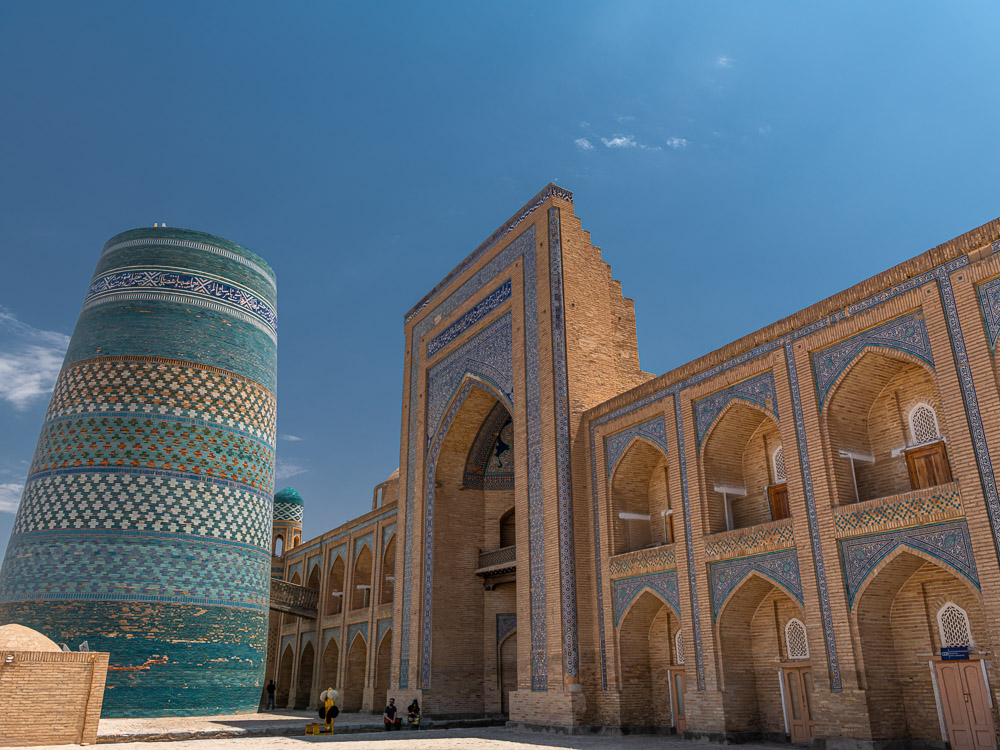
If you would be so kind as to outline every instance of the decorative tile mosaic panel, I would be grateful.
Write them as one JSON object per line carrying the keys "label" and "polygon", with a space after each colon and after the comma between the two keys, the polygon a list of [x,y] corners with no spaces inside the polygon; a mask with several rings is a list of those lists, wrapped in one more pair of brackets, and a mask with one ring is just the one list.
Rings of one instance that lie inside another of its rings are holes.
{"label": "decorative tile mosaic panel", "polygon": [[387,524],[382,527],[382,548],[385,549],[396,530],[397,526],[396,522],[391,524]]}
{"label": "decorative tile mosaic panel", "polygon": [[449,326],[446,330],[428,342],[426,352],[428,358],[432,357],[438,352],[497,308],[511,296],[512,286],[511,280],[508,279],[484,298],[460,318]]}
{"label": "decorative tile mosaic panel", "polygon": [[276,341],[277,331],[277,315],[274,308],[247,288],[207,274],[186,270],[153,267],[117,269],[96,277],[88,289],[82,309],[87,310],[98,305],[130,300],[151,300],[170,301],[222,311],[235,316],[261,329]]}
{"label": "decorative tile mosaic panel", "polygon": [[923,524],[933,521],[965,515],[960,492],[956,482],[937,489],[908,493],[894,502],[887,503],[878,501],[837,508],[835,518],[837,536],[845,536],[882,531],[890,528]]}
{"label": "decorative tile mosaic panel", "polygon": [[629,427],[623,430],[605,438],[605,461],[608,477],[611,477],[618,463],[634,439],[638,437],[646,438],[661,448],[666,455],[668,451],[666,433],[666,421],[665,416],[659,415],[653,418]]}
{"label": "decorative tile mosaic panel", "polygon": [[374,531],[358,537],[354,541],[354,554],[355,560],[363,547],[367,546],[374,556],[374,551],[373,547],[374,543]]}
{"label": "decorative tile mosaic panel", "polygon": [[346,642],[345,647],[349,650],[357,634],[360,633],[367,644],[369,641],[369,623],[366,621],[361,622],[348,625]]}
{"label": "decorative tile mosaic panel", "polygon": [[512,409],[513,393],[513,380],[511,346],[511,314],[506,313],[471,338],[461,347],[447,356],[428,370],[427,379],[427,443],[432,440],[449,403],[467,375],[472,375],[482,379],[494,386],[506,401],[506,406]]}
{"label": "decorative tile mosaic panel", "polygon": [[552,355],[555,417],[560,576],[560,594],[562,621],[563,672],[567,679],[576,681],[579,676],[579,652],[575,569],[573,507],[568,384],[561,236],[560,209],[551,206],[548,215]]}
{"label": "decorative tile mosaic panel", "polygon": [[502,613],[496,615],[496,630],[497,634],[496,639],[498,645],[511,633],[516,630],[517,617],[516,613]]}
{"label": "decorative tile mosaic panel", "polygon": [[227,374],[223,370],[168,360],[137,361],[116,359],[80,361],[63,369],[57,381],[46,415],[46,421],[77,415],[138,414],[190,420],[196,424],[207,424],[249,435],[273,447],[276,433],[276,400],[274,394],[253,381]]}
{"label": "decorative tile mosaic panel", "polygon": [[160,418],[147,415],[125,416],[80,416],[47,422],[43,427],[28,478],[56,475],[66,470],[104,470],[114,467],[159,470],[197,478],[201,475],[221,478],[266,496],[271,495],[274,473],[274,451],[270,446],[247,435],[178,418]]}
{"label": "decorative tile mosaic panel", "polygon": [[843,539],[839,542],[841,558],[845,574],[849,604],[853,608],[855,597],[864,581],[878,564],[898,547],[909,547],[930,555],[963,575],[979,588],[979,581],[972,544],[967,525],[963,519],[941,523]]}
{"label": "decorative tile mosaic panel", "polygon": [[979,285],[977,291],[986,327],[987,334],[991,350],[995,350],[997,339],[1000,334],[1000,278],[996,278]]}
{"label": "decorative tile mosaic panel", "polygon": [[790,518],[786,520],[723,533],[705,539],[705,552],[708,557],[731,557],[752,555],[784,548],[791,548],[795,546],[794,534]]}
{"label": "decorative tile mosaic panel", "polygon": [[289,503],[275,502],[273,506],[273,518],[276,520],[287,521],[302,524],[304,515],[304,506],[296,503]]}
{"label": "decorative tile mosaic panel", "polygon": [[876,346],[900,350],[920,358],[933,367],[934,363],[925,321],[921,312],[901,316],[850,337],[812,354],[812,359],[820,408],[824,407],[827,396],[840,375],[852,360],[868,346]]}
{"label": "decorative tile mosaic panel", "polygon": [[674,545],[670,544],[648,549],[634,551],[611,557],[609,561],[609,571],[612,578],[648,571],[662,571],[676,566],[675,552]]}
{"label": "decorative tile mosaic panel", "polygon": [[32,531],[79,529],[120,529],[197,535],[251,544],[264,548],[269,547],[271,535],[271,510],[269,501],[257,493],[188,479],[122,473],[115,475],[113,484],[109,484],[107,474],[80,473],[32,479],[27,482],[12,533],[16,535]]}
{"label": "decorative tile mosaic panel", "polygon": [[754,572],[761,574],[766,578],[777,584],[796,599],[800,604],[804,603],[797,553],[794,549],[786,550],[709,563],[709,572],[713,601],[713,618],[716,620],[725,602],[747,576]]}
{"label": "decorative tile mosaic panel", "polygon": [[680,617],[680,605],[678,583],[676,570],[658,572],[614,580],[612,585],[614,608],[615,627],[620,626],[622,618],[629,605],[645,590],[653,591],[662,597],[671,608],[676,616]]}
{"label": "decorative tile mosaic panel", "polygon": [[338,650],[341,646],[340,639],[340,626],[336,626],[334,627],[323,629],[323,634],[322,645],[324,653],[331,640],[332,640],[337,644]]}
{"label": "decorative tile mosaic panel", "polygon": [[[467,458],[463,478],[463,486],[472,489],[488,489],[495,490],[514,489],[513,456],[513,425],[509,413],[504,405],[498,402],[487,416],[475,438]],[[502,439],[501,432],[507,428],[506,439]],[[490,475],[490,486],[486,487],[488,471]]]}
{"label": "decorative tile mosaic panel", "polygon": [[270,554],[256,546],[211,540],[191,535],[161,534],[150,532],[73,530],[19,534],[11,538],[0,577],[0,602],[54,600],[116,600],[214,605],[266,611],[268,604]]}
{"label": "decorative tile mosaic panel", "polygon": [[376,631],[377,635],[373,650],[377,649],[381,645],[383,637],[391,629],[392,623],[392,617],[388,618],[384,618],[377,621],[377,629]]}
{"label": "decorative tile mosaic panel", "polygon": [[742,399],[758,405],[777,416],[778,415],[773,372],[769,371],[732,385],[695,401],[694,406],[698,445],[700,445],[708,429],[729,402],[734,399]]}

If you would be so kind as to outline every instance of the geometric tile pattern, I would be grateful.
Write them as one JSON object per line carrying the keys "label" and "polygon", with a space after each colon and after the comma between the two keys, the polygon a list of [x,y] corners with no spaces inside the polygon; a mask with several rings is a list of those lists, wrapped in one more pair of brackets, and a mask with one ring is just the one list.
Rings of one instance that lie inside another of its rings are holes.
{"label": "geometric tile pattern", "polygon": [[821,410],[831,388],[848,364],[867,346],[876,346],[904,351],[918,357],[933,367],[934,363],[925,321],[921,313],[912,313],[899,317],[847,338],[826,348],[812,353],[812,359]]}
{"label": "geometric tile pattern", "polygon": [[797,599],[799,603],[803,604],[803,595],[797,553],[795,549],[791,549],[710,563],[709,568],[713,602],[713,617],[717,619],[723,605],[729,596],[747,576],[754,572],[758,573],[778,585]]}
{"label": "geometric tile pattern", "polygon": [[513,397],[513,382],[511,346],[511,316],[509,312],[502,315],[428,370],[427,379],[427,440],[429,444],[437,431],[445,410],[467,374],[481,378],[492,384],[503,396],[507,407],[511,408]]}
{"label": "geometric tile pattern", "polygon": [[989,342],[991,349],[995,349],[997,340],[1000,335],[1000,278],[995,278],[978,286],[977,291],[986,327]]}
{"label": "geometric tile pattern", "polygon": [[434,355],[491,312],[511,296],[512,286],[509,278],[484,298],[460,318],[449,326],[446,330],[428,342],[426,350],[428,359]]}
{"label": "geometric tile pattern", "polygon": [[501,613],[496,615],[496,640],[498,644],[512,632],[516,630],[517,618],[516,613]]}
{"label": "geometric tile pattern", "polygon": [[758,405],[778,417],[773,372],[769,371],[732,385],[695,401],[694,406],[696,420],[698,445],[700,445],[709,427],[729,402],[734,399],[741,399]]}
{"label": "geometric tile pattern", "polygon": [[[20,508],[12,533],[16,535],[31,531],[63,529],[111,529],[157,531],[204,536],[268,547],[271,535],[271,509],[268,499],[242,489],[211,484],[189,479],[123,473],[115,476],[114,484],[109,484],[107,474],[58,475],[29,480],[26,484]],[[302,505],[294,506],[301,517]]]}
{"label": "geometric tile pattern", "polygon": [[794,547],[795,543],[792,525],[788,522],[778,525],[764,524],[716,536],[707,540],[705,544],[705,554],[710,557],[720,557],[747,556],[778,549]]}
{"label": "geometric tile pattern", "polygon": [[550,207],[548,211],[551,329],[556,460],[556,475],[562,628],[563,673],[566,679],[576,681],[579,675],[579,656],[574,541],[570,429],[570,417],[562,258],[560,208]]}
{"label": "geometric tile pattern", "polygon": [[336,626],[334,627],[323,629],[323,637],[322,642],[324,653],[331,639],[337,644],[338,648],[340,647],[340,626]]}
{"label": "geometric tile pattern", "polygon": [[614,606],[614,621],[616,627],[620,625],[622,617],[630,604],[636,598],[645,590],[649,590],[660,595],[672,609],[675,615],[680,617],[680,604],[677,574],[676,570],[639,575],[615,580],[612,585]]}
{"label": "geometric tile pattern", "polygon": [[943,518],[961,516],[964,511],[960,490],[956,487],[942,491],[930,489],[918,493],[908,493],[907,497],[896,502],[868,507],[845,506],[836,510],[835,519],[837,536],[846,536],[885,530],[894,527],[918,525]]}
{"label": "geometric tile pattern", "polygon": [[225,542],[189,535],[110,530],[23,533],[12,537],[0,577],[0,602],[32,600],[120,600],[218,605],[267,612],[269,579],[268,573],[269,553],[255,546]]}
{"label": "geometric tile pattern", "polygon": [[112,467],[170,472],[180,475],[218,477],[266,496],[270,494],[274,473],[274,451],[269,445],[236,431],[194,423],[185,418],[164,418],[145,415],[126,416],[120,415],[98,416],[81,415],[47,422],[42,429],[28,478],[57,474],[64,470],[108,469]]}
{"label": "geometric tile pattern", "polygon": [[197,420],[248,434],[273,446],[276,424],[276,399],[272,393],[255,382],[212,368],[163,359],[158,361],[94,360],[78,362],[64,369],[57,382],[46,416],[47,421],[78,414],[110,413],[141,414]]}
{"label": "geometric tile pattern", "polygon": [[381,645],[382,640],[385,634],[391,629],[392,623],[392,617],[378,620],[377,623],[377,637],[374,645],[377,647]]}
{"label": "geometric tile pattern", "polygon": [[276,342],[277,332],[277,314],[273,307],[248,289],[206,274],[155,267],[134,267],[101,274],[93,280],[85,297],[82,310],[87,310],[98,305],[115,303],[124,300],[162,300],[223,311],[233,315],[263,330]]}
{"label": "geometric tile pattern", "polygon": [[[512,465],[512,438],[504,441],[504,446],[497,446],[501,431],[508,425],[512,425],[510,414],[501,402],[497,402],[487,416],[474,439],[467,458],[463,476],[463,486],[472,489],[486,489],[486,474],[493,465],[490,489],[513,489],[514,476],[513,467],[501,467],[498,462],[509,459]],[[500,460],[496,455],[498,448],[503,448]]]}
{"label": "geometric tile pattern", "polygon": [[635,437],[641,436],[651,441],[662,449],[664,453],[668,452],[666,436],[666,423],[665,416],[659,415],[643,422],[636,424],[605,438],[605,461],[608,477],[612,475],[620,459]]}
{"label": "geometric tile pattern", "polygon": [[346,644],[345,644],[348,649],[350,649],[357,634],[361,634],[367,644],[369,640],[369,634],[368,621],[356,623],[348,625]]}
{"label": "geometric tile pattern", "polygon": [[661,571],[676,566],[674,544],[669,544],[647,549],[639,550],[611,557],[609,563],[609,571],[612,578],[647,571]]}
{"label": "geometric tile pattern", "polygon": [[287,503],[275,501],[273,507],[273,519],[278,520],[301,524],[304,516],[304,505],[296,503]]}
{"label": "geometric tile pattern", "polygon": [[839,545],[847,585],[849,605],[853,607],[854,599],[863,582],[877,565],[889,554],[898,547],[909,547],[927,553],[963,575],[979,588],[979,581],[972,544],[965,519],[848,538],[840,540]]}

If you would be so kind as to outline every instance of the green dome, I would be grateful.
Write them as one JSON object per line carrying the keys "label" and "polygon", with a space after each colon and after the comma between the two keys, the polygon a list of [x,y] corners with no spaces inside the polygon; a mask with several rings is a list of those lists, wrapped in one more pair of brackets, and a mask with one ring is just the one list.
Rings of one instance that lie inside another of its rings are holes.
{"label": "green dome", "polygon": [[291,487],[286,487],[275,494],[274,499],[275,503],[285,503],[303,505],[304,502],[302,497],[298,491]]}

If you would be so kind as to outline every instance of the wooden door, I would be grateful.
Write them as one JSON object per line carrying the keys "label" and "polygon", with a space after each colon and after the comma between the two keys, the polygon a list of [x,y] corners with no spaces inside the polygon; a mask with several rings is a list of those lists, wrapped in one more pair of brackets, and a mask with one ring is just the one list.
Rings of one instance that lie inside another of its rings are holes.
{"label": "wooden door", "polygon": [[787,667],[783,670],[785,709],[789,727],[790,741],[797,744],[810,744],[813,734],[813,723],[811,715],[812,692],[813,687],[810,667],[791,668]]}
{"label": "wooden door", "polygon": [[912,489],[917,490],[944,484],[952,481],[952,477],[944,443],[939,442],[906,451],[906,458]]}
{"label": "wooden door", "polygon": [[673,719],[673,725],[677,734],[682,734],[686,728],[686,724],[684,700],[684,694],[686,686],[685,679],[685,670],[682,668],[672,668],[669,672],[671,688],[670,692],[671,700],[671,708]]}
{"label": "wooden door", "polygon": [[935,664],[941,703],[946,725],[948,737],[952,750],[989,750],[997,747],[991,707],[981,667],[977,660],[964,661],[942,661]]}
{"label": "wooden door", "polygon": [[790,517],[788,497],[787,483],[768,486],[768,495],[772,520],[775,521]]}

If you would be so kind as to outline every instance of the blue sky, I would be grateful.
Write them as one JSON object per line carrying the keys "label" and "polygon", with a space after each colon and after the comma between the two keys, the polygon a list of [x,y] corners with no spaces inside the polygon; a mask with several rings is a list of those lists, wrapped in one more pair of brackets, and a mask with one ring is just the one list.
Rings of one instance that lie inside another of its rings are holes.
{"label": "blue sky", "polygon": [[160,221],[223,235],[264,255],[278,271],[279,290],[279,487],[293,483],[306,499],[306,535],[315,535],[369,508],[371,488],[398,466],[404,312],[549,180],[575,191],[576,211],[636,305],[642,366],[659,374],[1000,215],[999,56],[1000,5],[990,2],[788,3],[548,2],[358,3],[30,2],[0,3],[0,332],[0,544],[4,546],[55,375],[103,241],[120,231]]}

